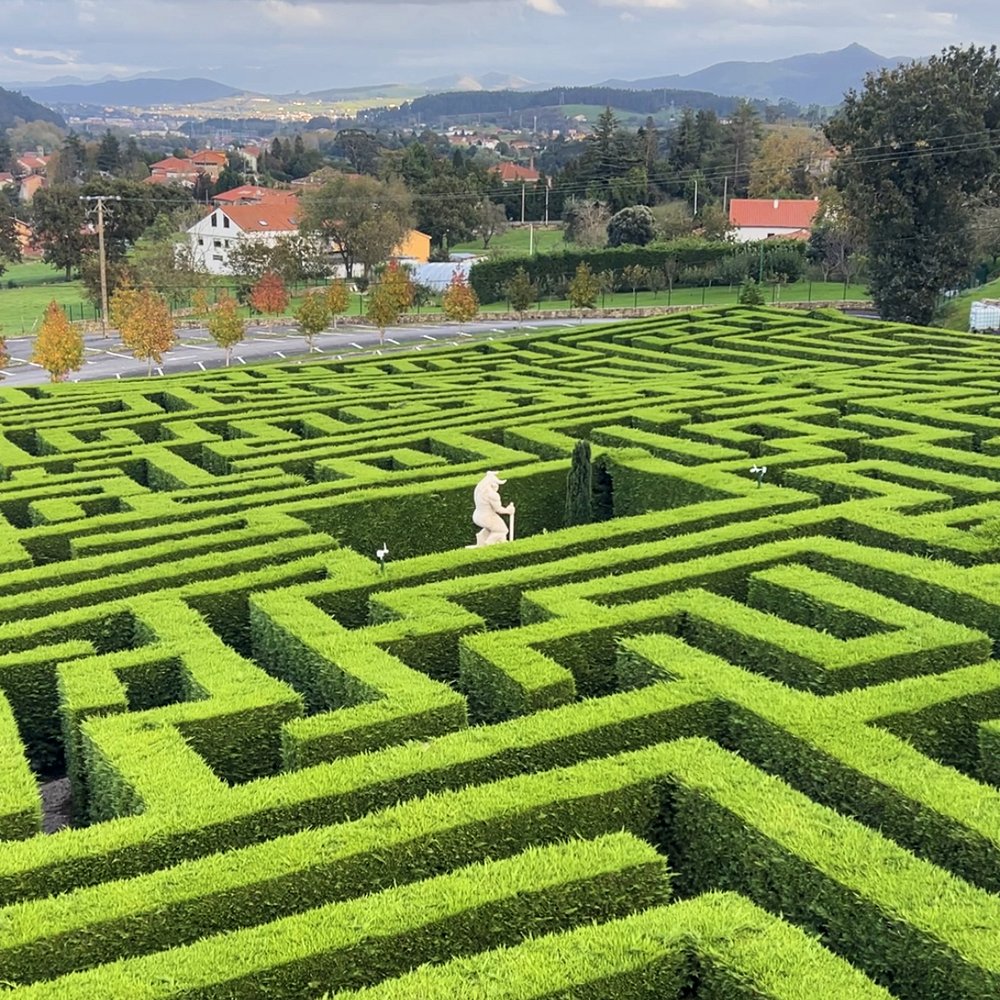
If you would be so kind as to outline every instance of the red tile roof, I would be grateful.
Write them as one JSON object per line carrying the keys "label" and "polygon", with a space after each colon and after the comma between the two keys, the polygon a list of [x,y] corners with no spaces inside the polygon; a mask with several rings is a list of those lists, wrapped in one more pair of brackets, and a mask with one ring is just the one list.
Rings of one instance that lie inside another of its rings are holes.
{"label": "red tile roof", "polygon": [[297,231],[298,227],[297,212],[299,204],[286,201],[281,203],[270,203],[224,206],[219,209],[233,221],[243,232],[282,232]]}
{"label": "red tile roof", "polygon": [[297,198],[297,193],[292,191],[268,188],[247,184],[216,195],[213,200],[218,204],[259,203],[275,203]]}
{"label": "red tile roof", "polygon": [[191,162],[197,165],[225,166],[228,159],[226,153],[209,150],[202,150],[191,155]]}
{"label": "red tile roof", "polygon": [[507,183],[516,181],[532,183],[539,180],[540,176],[538,171],[529,167],[524,167],[513,163],[505,162],[493,168],[493,172],[498,173],[502,182]]}
{"label": "red tile roof", "polygon": [[809,229],[819,208],[819,202],[815,199],[732,199],[729,208],[729,221],[738,228],[770,228],[800,230]]}
{"label": "red tile roof", "polygon": [[188,159],[182,159],[177,157],[171,156],[150,165],[150,171],[157,172],[196,173],[192,161]]}

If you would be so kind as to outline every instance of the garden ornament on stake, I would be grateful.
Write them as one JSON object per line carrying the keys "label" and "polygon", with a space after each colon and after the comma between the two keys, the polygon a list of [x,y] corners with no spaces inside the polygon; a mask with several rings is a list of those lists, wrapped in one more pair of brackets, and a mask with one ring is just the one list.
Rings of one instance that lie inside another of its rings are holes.
{"label": "garden ornament on stake", "polygon": [[380,573],[384,574],[386,566],[385,565],[385,561],[389,553],[388,544],[384,542],[382,547],[376,550],[376,555],[379,561],[380,569]]}
{"label": "garden ornament on stake", "polygon": [[749,471],[756,476],[758,489],[762,486],[762,480],[767,471],[767,466],[761,466],[753,465]]}

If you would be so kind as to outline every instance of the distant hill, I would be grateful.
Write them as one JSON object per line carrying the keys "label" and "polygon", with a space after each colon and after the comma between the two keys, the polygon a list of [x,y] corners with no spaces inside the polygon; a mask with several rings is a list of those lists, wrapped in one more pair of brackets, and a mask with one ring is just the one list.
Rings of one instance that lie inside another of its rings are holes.
{"label": "distant hill", "polygon": [[478,77],[466,74],[458,74],[434,78],[422,81],[418,86],[430,93],[446,91],[492,91],[507,90],[516,91],[539,90],[545,86],[518,76],[496,72],[489,72]]}
{"label": "distant hill", "polygon": [[[387,126],[418,121],[434,125],[469,117],[488,116],[510,117],[545,109],[572,109],[579,105],[610,106],[618,110],[643,115],[653,115],[669,105],[711,110],[721,115],[731,114],[738,103],[738,98],[688,90],[634,89],[627,90],[596,86],[551,88],[543,91],[451,91],[420,96],[397,107],[373,110],[366,113],[364,121],[382,126]],[[762,108],[765,102],[755,102]]]}
{"label": "distant hill", "polygon": [[241,94],[245,91],[207,79],[193,78],[179,80],[148,78],[127,79],[85,84],[73,84],[57,86],[28,86],[23,89],[35,100],[51,106],[77,104],[103,106],[134,106],[145,107],[162,104],[172,105],[201,103]]}
{"label": "distant hill", "polygon": [[847,89],[860,88],[867,73],[884,67],[891,68],[911,60],[906,57],[884,57],[856,43],[840,50],[800,55],[767,62],[722,62],[688,75],[676,74],[632,81],[614,80],[605,81],[603,86],[644,89],[685,88],[773,101],[785,98],[804,106],[815,104],[830,106],[840,104]]}
{"label": "distant hill", "polygon": [[15,119],[21,119],[25,121],[45,121],[50,122],[61,127],[65,127],[65,122],[59,114],[19,93],[10,91],[0,88],[0,130],[5,129],[15,124]]}

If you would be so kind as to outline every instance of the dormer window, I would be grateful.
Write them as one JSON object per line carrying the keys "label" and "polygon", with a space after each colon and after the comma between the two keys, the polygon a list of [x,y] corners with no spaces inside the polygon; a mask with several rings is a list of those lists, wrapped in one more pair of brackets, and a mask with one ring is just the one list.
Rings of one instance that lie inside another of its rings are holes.
{"label": "dormer window", "polygon": [[223,228],[230,228],[230,220],[228,216],[223,215]]}
{"label": "dormer window", "polygon": [[211,219],[211,225],[213,228],[218,226],[218,213],[213,213]]}

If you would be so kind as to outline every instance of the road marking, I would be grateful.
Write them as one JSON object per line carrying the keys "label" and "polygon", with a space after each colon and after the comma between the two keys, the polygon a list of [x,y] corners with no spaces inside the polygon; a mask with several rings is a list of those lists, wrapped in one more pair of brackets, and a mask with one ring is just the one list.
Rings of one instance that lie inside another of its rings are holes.
{"label": "road marking", "polygon": [[187,343],[183,346],[194,349],[209,350],[213,350],[218,349],[211,346],[207,346],[199,344]]}
{"label": "road marking", "polygon": [[121,378],[121,374],[119,373],[115,373],[115,375],[116,379],[120,380]]}
{"label": "road marking", "polygon": [[134,360],[133,356],[114,352],[115,351],[106,350],[103,352],[111,356],[126,359],[131,361]]}
{"label": "road marking", "polygon": [[194,362],[197,364],[202,371],[206,371],[204,364],[199,361]]}
{"label": "road marking", "polygon": [[383,352],[381,350],[377,350],[376,348],[375,354],[381,356]]}
{"label": "road marking", "polygon": [[237,361],[238,361],[242,364],[246,364],[245,360],[241,357],[237,355]]}
{"label": "road marking", "polygon": [[472,336],[473,335],[466,332],[460,331],[458,334],[458,336],[471,338]]}
{"label": "road marking", "polygon": [[416,344],[418,345],[414,345],[416,351],[421,351],[423,345]]}
{"label": "road marking", "polygon": [[437,339],[431,335],[427,334],[423,334],[423,338],[429,340],[434,341]]}
{"label": "road marking", "polygon": [[253,338],[254,342],[273,343],[284,343],[284,339],[266,338],[257,336]]}
{"label": "road marking", "polygon": [[337,356],[336,354],[336,358],[338,361],[342,361],[343,360],[343,356],[338,354]]}
{"label": "road marking", "polygon": [[156,370],[160,376],[163,376],[163,371],[162,367],[158,366],[157,366]]}
{"label": "road marking", "polygon": [[17,361],[23,364],[27,364],[35,367],[42,368],[43,366],[26,359],[22,359],[14,357],[10,359],[16,361]]}
{"label": "road marking", "polygon": [[359,350],[363,350],[364,348],[359,344],[355,342],[351,342],[350,346],[354,347]]}
{"label": "road marking", "polygon": [[279,351],[275,351],[274,353],[280,357],[285,358],[286,356],[283,352]]}
{"label": "road marking", "polygon": [[399,346],[399,341],[396,340],[390,337],[386,337],[385,339],[390,343]]}

